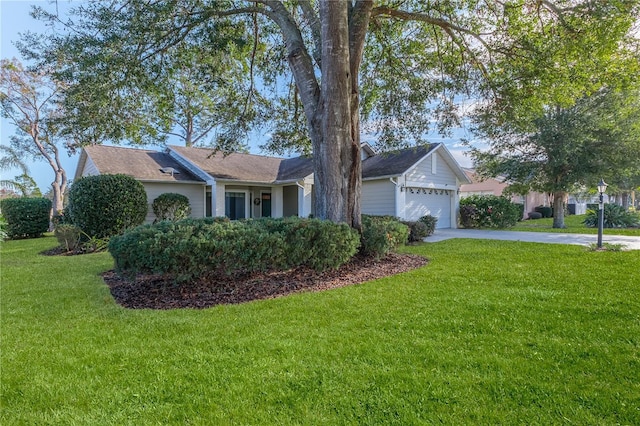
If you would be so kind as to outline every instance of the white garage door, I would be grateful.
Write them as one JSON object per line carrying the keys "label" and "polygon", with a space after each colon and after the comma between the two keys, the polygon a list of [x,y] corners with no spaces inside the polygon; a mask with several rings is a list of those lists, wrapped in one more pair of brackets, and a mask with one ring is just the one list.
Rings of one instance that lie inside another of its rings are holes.
{"label": "white garage door", "polygon": [[407,220],[417,220],[421,217],[427,215],[431,215],[438,218],[436,228],[451,228],[451,201],[452,191],[448,190],[437,190],[409,188],[406,194],[406,205],[405,216]]}

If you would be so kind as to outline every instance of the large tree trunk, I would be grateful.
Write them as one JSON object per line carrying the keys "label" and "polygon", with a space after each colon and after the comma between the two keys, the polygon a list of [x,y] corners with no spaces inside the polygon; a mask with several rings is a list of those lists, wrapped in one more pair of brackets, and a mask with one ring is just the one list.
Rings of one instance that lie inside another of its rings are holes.
{"label": "large tree trunk", "polygon": [[564,215],[565,199],[568,193],[560,191],[554,192],[553,209],[553,228],[566,228],[564,221]]}
{"label": "large tree trunk", "polygon": [[315,195],[315,212],[318,217],[336,222],[343,222],[359,228],[360,224],[360,212],[355,210],[355,202],[359,200],[360,182],[360,166],[359,143],[354,140],[353,118],[352,103],[352,81],[350,65],[349,38],[349,11],[347,2],[321,1],[319,5],[319,13],[321,24],[322,52],[320,104],[317,112],[320,116],[322,137],[313,141],[314,157]]}
{"label": "large tree trunk", "polygon": [[[314,210],[317,217],[347,224],[357,229],[361,229],[361,171],[358,72],[363,52],[364,43],[373,4],[372,0],[361,0],[357,2],[321,0],[319,4],[319,23],[317,46],[321,46],[320,55],[316,60],[321,66],[321,83],[318,82],[312,60],[306,49],[300,32],[292,18],[280,2],[270,2],[268,15],[280,26],[287,47],[289,64],[304,108],[313,149],[314,173]],[[305,13],[314,13],[305,2]]]}

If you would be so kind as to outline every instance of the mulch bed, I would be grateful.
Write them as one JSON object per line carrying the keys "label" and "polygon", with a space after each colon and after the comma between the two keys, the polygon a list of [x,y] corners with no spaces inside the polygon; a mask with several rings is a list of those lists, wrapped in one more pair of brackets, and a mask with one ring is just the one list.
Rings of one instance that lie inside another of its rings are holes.
{"label": "mulch bed", "polygon": [[292,271],[257,274],[240,278],[222,277],[210,277],[184,283],[175,283],[172,279],[161,276],[139,275],[133,282],[118,275],[113,271],[106,272],[103,277],[117,303],[127,308],[136,309],[152,309],[205,308],[221,304],[236,304],[262,299],[274,298],[302,291],[321,291],[360,283],[375,279],[393,275],[415,269],[425,265],[428,260],[420,256],[394,253],[380,260],[358,257],[336,270],[331,270],[319,273],[307,268],[298,268]]}

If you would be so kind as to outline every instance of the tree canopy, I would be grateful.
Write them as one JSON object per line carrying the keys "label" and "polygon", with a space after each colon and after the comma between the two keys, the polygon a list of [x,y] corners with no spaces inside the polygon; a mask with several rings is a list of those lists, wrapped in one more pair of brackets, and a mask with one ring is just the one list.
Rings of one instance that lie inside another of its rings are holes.
{"label": "tree canopy", "polygon": [[[62,87],[61,82],[53,78],[51,69],[43,67],[32,70],[24,67],[19,61],[3,59],[0,63],[0,111],[15,127],[17,133],[10,138],[10,150],[5,149],[15,160],[27,157],[46,161],[54,172],[54,179],[51,185],[53,192],[53,215],[60,214],[63,208],[63,200],[67,185],[67,176],[61,162],[62,147],[69,147],[61,137],[57,122],[63,114],[58,102]],[[25,169],[23,175],[13,182],[23,192],[40,192]]]}
{"label": "tree canopy", "polygon": [[[271,136],[264,146],[275,151],[294,149],[313,153],[316,216],[360,226],[360,126],[375,136],[379,144],[391,147],[421,142],[424,134],[434,126],[442,132],[459,123],[461,112],[456,101],[460,97],[499,100],[501,114],[523,114],[543,110],[545,105],[570,105],[572,100],[599,89],[606,75],[618,78],[619,70],[609,64],[637,17],[637,1],[524,0],[500,2],[471,0],[445,1],[418,0],[392,1],[352,0],[348,1],[274,0],[218,1],[188,0],[158,2],[132,0],[82,3],[67,24],[71,31],[54,42],[48,58],[71,57],[61,74],[70,85],[69,107],[78,117],[86,117],[83,131],[116,128],[122,132],[109,137],[140,142],[163,126],[139,118],[146,108],[156,109],[157,100],[178,92],[170,87],[182,73],[177,52],[194,52],[227,61],[219,69],[203,70],[190,79],[200,90],[219,76],[235,90],[212,90],[226,102],[215,103],[225,117],[218,125],[221,146],[228,148],[240,142],[239,131],[263,124]],[[74,97],[88,81],[86,89],[99,91],[95,98]],[[54,23],[58,18],[39,9],[35,14]],[[100,138],[78,140],[84,144]]]}
{"label": "tree canopy", "polygon": [[490,141],[488,150],[482,151],[474,148],[472,155],[481,174],[487,176],[503,176],[509,181],[531,190],[554,193],[554,227],[564,227],[563,216],[563,197],[577,187],[594,187],[601,177],[610,182],[619,182],[633,172],[640,173],[640,92],[636,89],[623,91],[610,88],[603,88],[592,95],[581,98],[574,105],[564,108],[559,106],[549,107],[537,118],[524,128],[514,121],[505,121],[497,125],[494,120],[486,119],[479,123],[477,131]]}

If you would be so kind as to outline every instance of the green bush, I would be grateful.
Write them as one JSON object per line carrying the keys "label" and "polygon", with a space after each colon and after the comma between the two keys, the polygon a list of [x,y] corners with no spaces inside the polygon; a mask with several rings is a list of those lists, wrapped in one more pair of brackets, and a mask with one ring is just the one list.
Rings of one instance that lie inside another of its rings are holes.
{"label": "green bush", "polygon": [[551,207],[547,206],[538,206],[534,208],[534,211],[539,213],[541,214],[543,218],[549,218],[553,216],[553,210]]}
{"label": "green bush", "polygon": [[144,222],[147,212],[147,199],[143,184],[132,177],[125,175],[99,175],[84,177],[74,183],[69,192],[69,201],[65,214],[69,221],[78,227],[90,237],[104,238],[119,234]]}
{"label": "green bush", "polygon": [[428,236],[428,229],[426,224],[420,221],[401,221],[402,224],[406,225],[409,229],[408,242],[417,242],[421,241]]}
{"label": "green bush", "polygon": [[425,224],[427,228],[427,236],[428,236],[432,235],[435,231],[438,220],[438,218],[431,215],[425,215],[420,218],[419,221]]}
{"label": "green bush", "polygon": [[282,235],[285,241],[284,252],[283,268],[289,268],[303,265],[318,270],[323,270],[333,268],[345,263],[355,254],[360,243],[357,232],[345,224],[336,224],[332,222],[315,219],[303,219],[296,217],[286,218],[265,218],[246,221],[247,226],[263,229],[270,233],[278,233]]}
{"label": "green bush", "polygon": [[63,247],[68,251],[73,251],[77,249],[80,244],[82,233],[81,229],[75,225],[62,223],[55,226],[54,235],[61,247]]}
{"label": "green bush", "polygon": [[384,256],[401,244],[403,244],[408,240],[409,234],[409,228],[405,225],[399,222],[398,219],[388,216],[376,216],[362,215],[361,253],[367,256],[371,256],[376,258],[380,258]]}
{"label": "green bush", "polygon": [[7,224],[6,220],[3,215],[0,214],[0,241],[4,241],[8,236],[6,229],[7,229]]}
{"label": "green bush", "polygon": [[[624,209],[624,207],[614,204],[607,203],[603,205],[604,209],[604,228],[621,228],[640,227],[640,215],[632,211]],[[587,227],[598,228],[598,210],[588,210],[585,218],[583,222]]]}
{"label": "green bush", "polygon": [[460,200],[460,218],[462,226],[466,228],[502,228],[511,227],[515,225],[521,217],[520,207],[516,204],[512,203],[508,198],[502,196],[486,195],[473,195]]}
{"label": "green bush", "polygon": [[188,219],[176,222],[164,221],[151,225],[140,226],[110,240],[109,249],[115,261],[116,268],[119,272],[130,276],[139,273],[157,273],[170,275],[181,281],[208,274],[223,274],[230,275],[272,270],[284,270],[300,266],[308,266],[319,271],[330,268],[336,268],[347,262],[357,250],[360,236],[347,225],[312,219],[264,219],[232,222],[227,219],[207,218],[203,219]]}
{"label": "green bush", "polygon": [[168,220],[176,221],[188,218],[191,213],[191,209],[188,197],[177,193],[163,193],[153,200],[152,205],[152,209],[156,217],[155,221]]}
{"label": "green bush", "polygon": [[51,206],[51,201],[44,198],[7,198],[0,201],[0,209],[7,223],[6,228],[6,233],[9,238],[35,238],[40,236],[49,229]]}

